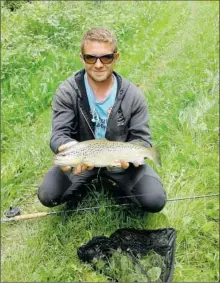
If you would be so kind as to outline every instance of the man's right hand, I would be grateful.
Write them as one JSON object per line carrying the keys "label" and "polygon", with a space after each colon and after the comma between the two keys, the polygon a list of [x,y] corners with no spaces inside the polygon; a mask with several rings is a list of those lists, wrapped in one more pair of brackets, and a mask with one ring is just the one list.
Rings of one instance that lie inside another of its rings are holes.
{"label": "man's right hand", "polygon": [[[73,168],[70,166],[64,166],[64,167],[62,166],[60,167],[62,171],[64,171],[65,172],[70,170],[73,169],[73,174],[79,174],[86,170],[91,170],[95,167],[91,166],[88,166],[79,164],[80,165],[78,165],[74,168]],[[70,147],[73,146],[73,145],[79,143],[76,141],[72,141],[68,143],[60,146],[58,149],[59,152],[61,152]]]}
{"label": "man's right hand", "polygon": [[86,170],[91,170],[95,167],[91,166],[88,166],[79,164],[78,166],[73,169],[73,173],[76,174],[76,175],[81,173]]}
{"label": "man's right hand", "polygon": [[[79,142],[76,141],[73,141],[69,142],[60,146],[58,149],[58,152],[61,152],[69,148],[75,144]],[[73,168],[70,166],[64,166],[66,167],[60,166],[61,170],[65,172],[70,170]]]}

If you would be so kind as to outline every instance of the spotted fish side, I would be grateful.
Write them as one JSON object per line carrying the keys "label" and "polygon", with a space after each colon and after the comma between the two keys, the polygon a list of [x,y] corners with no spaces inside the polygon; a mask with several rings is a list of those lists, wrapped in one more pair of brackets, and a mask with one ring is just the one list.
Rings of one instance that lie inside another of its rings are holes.
{"label": "spotted fish side", "polygon": [[109,141],[105,139],[93,139],[95,140],[84,141],[76,144],[66,150],[62,152],[57,154],[54,161],[56,165],[65,166],[75,166],[78,164],[85,164],[89,166],[99,167],[118,166],[116,160],[124,160],[128,162],[132,162],[140,158],[148,158],[152,160],[157,163],[159,163],[159,159],[157,154],[154,148],[146,148],[138,144],[136,144],[125,142]]}

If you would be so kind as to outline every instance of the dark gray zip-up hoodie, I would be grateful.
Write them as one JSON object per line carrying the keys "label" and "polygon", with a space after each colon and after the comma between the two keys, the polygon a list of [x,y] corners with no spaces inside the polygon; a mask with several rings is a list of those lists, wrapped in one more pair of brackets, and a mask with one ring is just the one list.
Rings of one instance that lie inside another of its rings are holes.
{"label": "dark gray zip-up hoodie", "polygon": [[[52,111],[53,109],[52,126],[52,134],[50,142],[50,146],[53,152],[57,154],[59,146],[60,146],[74,140],[79,141],[94,139],[95,125],[92,121],[92,117],[86,92],[84,81],[84,76],[85,70],[81,70],[62,83],[58,88],[54,97]],[[141,141],[147,147],[152,147],[151,138],[148,121],[148,112],[146,103],[143,95],[139,89],[133,84],[114,72],[114,74],[117,78],[118,86],[116,98],[114,105],[108,119],[105,138],[112,141],[135,142]]]}

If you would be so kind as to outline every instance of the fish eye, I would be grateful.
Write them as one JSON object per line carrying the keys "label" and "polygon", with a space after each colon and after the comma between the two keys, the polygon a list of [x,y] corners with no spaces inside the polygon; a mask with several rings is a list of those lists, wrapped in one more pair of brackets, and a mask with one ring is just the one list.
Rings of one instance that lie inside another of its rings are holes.
{"label": "fish eye", "polygon": [[66,154],[64,152],[60,152],[59,155],[60,156],[65,156]]}

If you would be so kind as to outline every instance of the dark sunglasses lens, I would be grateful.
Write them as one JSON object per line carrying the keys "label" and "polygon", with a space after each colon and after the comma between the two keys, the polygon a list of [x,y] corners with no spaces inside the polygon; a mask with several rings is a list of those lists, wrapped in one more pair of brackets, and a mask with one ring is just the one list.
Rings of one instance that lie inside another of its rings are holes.
{"label": "dark sunglasses lens", "polygon": [[107,54],[109,55],[105,55],[100,58],[101,62],[104,64],[108,64],[112,62],[114,58],[114,55],[112,54]]}
{"label": "dark sunglasses lens", "polygon": [[91,55],[84,55],[83,57],[85,62],[89,64],[94,64],[96,61],[96,57]]}

